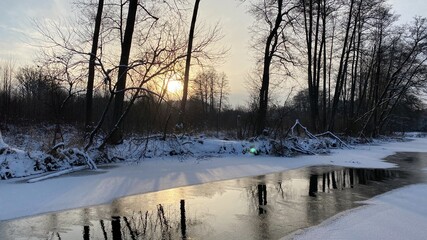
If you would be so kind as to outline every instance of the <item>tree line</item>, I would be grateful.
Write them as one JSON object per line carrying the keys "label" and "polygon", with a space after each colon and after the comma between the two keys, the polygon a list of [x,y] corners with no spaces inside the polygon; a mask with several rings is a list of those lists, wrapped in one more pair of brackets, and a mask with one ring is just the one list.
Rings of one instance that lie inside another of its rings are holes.
{"label": "tree line", "polygon": [[272,72],[285,74],[288,79],[295,77],[295,68],[304,69],[302,74],[306,79],[305,87],[307,92],[305,99],[309,104],[309,121],[313,131],[341,131],[347,134],[363,136],[376,136],[398,121],[396,117],[404,106],[410,109],[418,109],[423,108],[418,96],[425,92],[426,68],[426,49],[427,27],[425,18],[417,17],[409,24],[397,25],[398,16],[392,12],[391,6],[384,0],[367,1],[363,0],[278,0],[276,1],[254,1],[251,13],[258,19],[257,26],[258,47],[264,42],[261,74],[262,78],[259,98],[256,133],[261,134],[268,120],[266,116],[268,109],[268,93]]}

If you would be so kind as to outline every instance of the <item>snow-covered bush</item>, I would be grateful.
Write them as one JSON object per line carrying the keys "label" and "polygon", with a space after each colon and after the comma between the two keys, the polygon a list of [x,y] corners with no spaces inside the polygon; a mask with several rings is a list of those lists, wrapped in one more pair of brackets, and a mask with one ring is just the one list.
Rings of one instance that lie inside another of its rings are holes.
{"label": "snow-covered bush", "polygon": [[28,175],[38,173],[34,166],[35,161],[32,159],[28,153],[19,149],[13,148],[4,143],[4,142],[0,133],[0,179],[6,179],[10,178],[27,176]]}
{"label": "snow-covered bush", "polygon": [[[22,177],[47,172],[67,169],[73,166],[87,165],[91,168],[96,168],[96,166],[88,155],[77,148],[64,148],[64,143],[58,144],[52,149],[48,153],[37,150],[23,150],[12,147],[5,143],[0,132],[0,179],[6,179],[18,177]],[[26,135],[25,139],[30,139]],[[23,135],[19,135],[21,139]]]}
{"label": "snow-covered bush", "polygon": [[[68,131],[70,134],[66,136],[65,141],[57,144],[53,148],[42,147],[41,143],[38,150],[30,149],[21,150],[17,148],[13,148],[4,143],[0,134],[0,177],[3,179],[17,177],[21,177],[44,172],[65,170],[80,166],[96,169],[96,164],[127,161],[134,162],[146,158],[176,157],[181,161],[190,157],[198,159],[219,156],[270,155],[290,157],[300,154],[321,154],[328,153],[330,149],[348,147],[346,143],[331,132],[315,135],[297,121],[288,134],[280,139],[272,139],[265,135],[245,140],[237,140],[221,139],[204,134],[196,135],[166,135],[161,134],[148,136],[135,135],[125,138],[122,144],[113,146],[109,145],[101,149],[96,147],[101,140],[95,140],[95,144],[87,152],[76,146],[67,147],[78,134],[76,129]],[[47,132],[39,131],[40,136],[31,136],[24,133],[17,134],[19,142],[13,141],[13,137],[9,136],[10,142],[26,144],[24,146],[36,146],[39,141],[43,135],[45,139],[49,138]],[[44,148],[44,152],[39,149]]]}

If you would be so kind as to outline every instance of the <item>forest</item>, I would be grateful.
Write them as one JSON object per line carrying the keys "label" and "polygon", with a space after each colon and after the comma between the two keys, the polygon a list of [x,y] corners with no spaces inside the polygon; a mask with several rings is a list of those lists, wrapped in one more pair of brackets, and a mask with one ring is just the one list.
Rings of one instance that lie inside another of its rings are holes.
{"label": "forest", "polygon": [[[427,22],[425,17],[414,17],[412,23],[400,24],[388,0],[285,0],[239,1],[247,6],[247,13],[255,20],[250,30],[252,38],[247,50],[253,52],[253,70],[248,75],[246,90],[250,96],[245,106],[234,106],[228,102],[231,81],[226,74],[217,70],[218,65],[231,49],[221,45],[222,34],[220,25],[198,24],[199,6],[204,1],[170,0],[81,0],[74,3],[77,18],[62,23],[34,21],[34,26],[40,34],[40,50],[33,64],[24,66],[12,60],[3,60],[0,67],[0,122],[3,133],[11,125],[36,126],[41,123],[54,125],[52,136],[60,135],[62,126],[74,126],[82,138],[81,147],[85,150],[119,144],[128,136],[134,134],[147,137],[160,136],[164,139],[173,135],[196,135],[202,133],[229,139],[247,139],[252,137],[263,136],[273,139],[285,139],[297,119],[314,134],[326,132],[368,139],[397,132],[427,130],[424,94],[427,89]],[[299,86],[284,94],[288,82],[298,82]],[[59,142],[54,139],[52,147]]]}

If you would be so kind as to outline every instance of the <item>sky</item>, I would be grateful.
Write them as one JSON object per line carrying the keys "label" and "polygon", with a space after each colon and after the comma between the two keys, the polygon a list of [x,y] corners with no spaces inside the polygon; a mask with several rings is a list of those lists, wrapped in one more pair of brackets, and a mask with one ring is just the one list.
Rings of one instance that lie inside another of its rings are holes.
{"label": "sky", "polygon": [[[225,58],[216,67],[218,71],[226,73],[230,82],[231,93],[229,97],[229,101],[233,106],[244,105],[248,100],[246,79],[254,65],[254,57],[253,53],[250,49],[250,28],[253,22],[252,18],[247,12],[247,5],[243,4],[237,0],[202,0],[200,6],[198,22],[213,26],[218,22],[222,28],[222,33],[224,36],[219,43],[229,50]],[[34,59],[37,48],[31,45],[31,38],[36,34],[32,20],[43,21],[50,20],[54,21],[70,14],[72,8],[71,3],[75,0],[0,0],[0,61],[12,59],[19,66],[31,64],[32,59]],[[423,0],[388,0],[397,14],[401,15],[400,22],[404,23],[410,21],[414,15],[426,16],[427,10],[427,1]]]}

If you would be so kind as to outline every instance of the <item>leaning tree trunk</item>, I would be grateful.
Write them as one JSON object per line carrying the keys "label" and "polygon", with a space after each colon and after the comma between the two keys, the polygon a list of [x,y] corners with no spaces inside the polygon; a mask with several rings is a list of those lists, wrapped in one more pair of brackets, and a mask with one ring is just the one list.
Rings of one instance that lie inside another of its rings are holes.
{"label": "leaning tree trunk", "polygon": [[93,96],[93,92],[95,72],[95,64],[98,46],[99,36],[102,16],[104,0],[99,0],[97,13],[95,21],[95,25],[93,37],[92,46],[90,57],[88,73],[88,77],[86,97],[86,111],[85,126],[87,131],[90,131],[92,127],[92,110]]}
{"label": "leaning tree trunk", "polygon": [[[121,47],[121,55],[118,73],[118,77],[116,87],[114,106],[113,113],[113,119],[111,128],[113,132],[110,135],[108,142],[112,144],[118,144],[122,139],[123,133],[122,126],[119,122],[123,111],[124,99],[126,84],[126,80],[128,68],[130,52],[132,43],[132,39],[134,30],[136,15],[138,4],[138,0],[129,0],[129,7],[124,36],[123,41]],[[118,124],[121,126],[116,126]]]}
{"label": "leaning tree trunk", "polygon": [[184,78],[183,94],[181,102],[179,120],[179,124],[183,125],[184,127],[185,115],[185,111],[188,93],[189,77],[191,60],[191,56],[193,43],[195,27],[200,0],[195,0],[195,2],[190,29],[188,43],[186,60]]}
{"label": "leaning tree trunk", "polygon": [[278,31],[283,19],[282,9],[283,5],[283,0],[278,0],[277,3],[278,10],[274,25],[269,34],[267,38],[264,52],[263,73],[262,79],[262,83],[259,96],[259,107],[257,115],[256,130],[257,135],[262,134],[265,128],[266,124],[266,120],[268,104],[268,95],[270,78],[270,65],[278,43]]}

